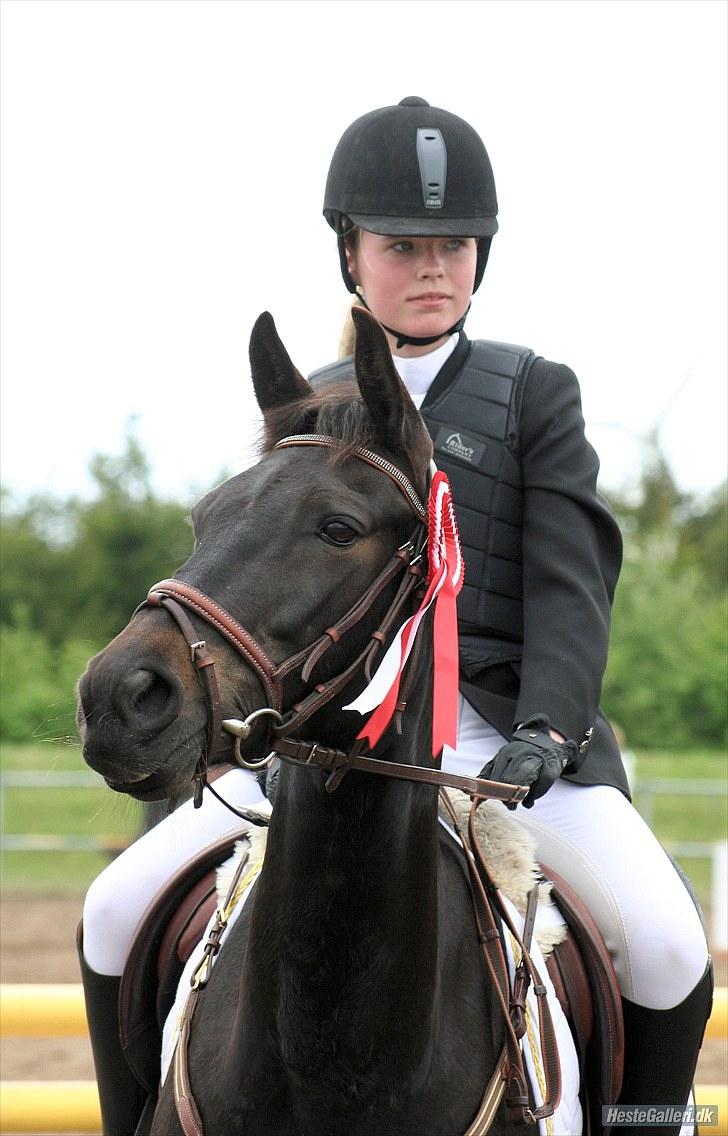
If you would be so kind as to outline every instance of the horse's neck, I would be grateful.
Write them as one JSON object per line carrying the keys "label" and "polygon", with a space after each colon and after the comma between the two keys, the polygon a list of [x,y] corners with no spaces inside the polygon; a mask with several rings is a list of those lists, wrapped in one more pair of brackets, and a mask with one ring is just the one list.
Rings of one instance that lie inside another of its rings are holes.
{"label": "horse's neck", "polygon": [[[324,789],[325,775],[317,770],[285,767],[281,771],[268,847],[267,864],[277,863],[275,874],[269,872],[271,889],[279,892],[278,899],[304,892],[306,910],[321,893],[321,907],[337,902],[336,897],[349,909],[355,896],[361,894],[379,927],[399,922],[412,907],[421,911],[430,896],[436,902],[438,858],[436,789],[429,786],[354,772],[347,774],[333,794]],[[431,660],[422,640],[411,661],[409,708],[403,716],[401,734],[390,728],[386,748],[377,755],[402,764],[423,764],[431,753]],[[324,731],[323,744],[342,745],[335,728],[343,713],[336,710]],[[344,712],[345,729],[351,730],[351,713]]]}
{"label": "horse's neck", "polygon": [[[351,773],[332,795],[325,792],[320,771],[287,767],[281,774],[263,871],[252,919],[248,966],[255,967],[259,959],[267,998],[279,1007],[283,1005],[304,1022],[314,1003],[316,1019],[358,1020],[361,1032],[361,1002],[377,1006],[370,1023],[371,1041],[391,1014],[421,1033],[424,1042],[433,1006],[420,993],[437,987],[438,862],[437,797],[434,787]],[[429,731],[420,722],[393,743],[390,760],[412,760],[427,742]],[[271,972],[271,959],[276,958],[276,973]]]}
{"label": "horse's neck", "polygon": [[332,795],[323,788],[324,775],[309,769],[290,769],[281,774],[265,866],[272,890],[283,903],[300,903],[307,912],[318,904],[322,912],[340,903],[349,911],[360,896],[362,918],[369,916],[380,927],[386,927],[423,910],[429,895],[435,901],[437,882],[437,798],[435,788],[355,773],[348,775]]}

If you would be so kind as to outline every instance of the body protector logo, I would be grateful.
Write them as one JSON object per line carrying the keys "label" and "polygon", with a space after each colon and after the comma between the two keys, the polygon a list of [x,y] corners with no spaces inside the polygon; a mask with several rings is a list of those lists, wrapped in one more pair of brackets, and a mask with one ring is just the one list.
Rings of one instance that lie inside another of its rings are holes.
{"label": "body protector logo", "polygon": [[478,465],[485,451],[485,444],[460,431],[455,431],[447,427],[442,427],[438,433],[435,442],[437,450],[444,454],[469,464]]}

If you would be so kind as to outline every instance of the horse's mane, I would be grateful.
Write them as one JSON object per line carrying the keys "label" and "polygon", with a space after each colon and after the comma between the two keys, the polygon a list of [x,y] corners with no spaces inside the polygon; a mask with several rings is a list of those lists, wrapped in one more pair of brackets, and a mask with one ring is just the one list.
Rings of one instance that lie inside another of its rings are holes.
{"label": "horse's mane", "polygon": [[279,438],[297,434],[321,434],[335,438],[341,442],[341,451],[335,451],[343,457],[355,447],[371,448],[375,438],[375,428],[355,382],[343,382],[331,385],[286,405],[268,410],[265,415],[264,431],[259,448],[261,456],[269,453]]}

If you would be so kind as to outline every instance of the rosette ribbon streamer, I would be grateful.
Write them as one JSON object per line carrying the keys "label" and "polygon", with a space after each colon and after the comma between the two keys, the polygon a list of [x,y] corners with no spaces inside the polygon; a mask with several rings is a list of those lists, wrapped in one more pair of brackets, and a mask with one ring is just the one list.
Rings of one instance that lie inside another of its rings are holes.
{"label": "rosette ribbon streamer", "polygon": [[436,758],[446,744],[456,747],[459,667],[456,599],[463,585],[464,566],[449,482],[445,473],[437,471],[432,479],[428,500],[428,564],[427,589],[419,608],[399,629],[371,681],[362,693],[344,709],[356,710],[362,714],[373,712],[358,735],[373,749],[390,723],[396,708],[402,675],[424,616],[433,605],[433,697],[432,752]]}

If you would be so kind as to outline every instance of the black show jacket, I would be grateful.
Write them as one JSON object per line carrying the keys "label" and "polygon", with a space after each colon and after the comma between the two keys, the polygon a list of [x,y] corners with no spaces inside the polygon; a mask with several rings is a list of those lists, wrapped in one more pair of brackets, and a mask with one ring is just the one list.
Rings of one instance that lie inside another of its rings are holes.
{"label": "black show jacket", "polygon": [[[598,704],[607,657],[611,604],[621,564],[622,538],[613,516],[597,492],[598,457],[585,436],[578,381],[571,369],[536,356],[528,349],[500,343],[468,340],[462,332],[457,346],[431,384],[420,411],[433,438],[436,464],[450,477],[465,556],[466,582],[458,607],[462,695],[507,738],[514,726],[536,713],[547,713],[553,727],[582,746],[585,755],[578,772],[563,776],[580,784],[611,784],[630,795],[616,739]],[[310,380],[315,387],[354,376],[350,357],[313,373]]]}

